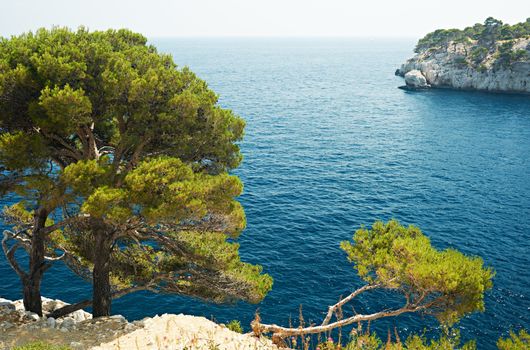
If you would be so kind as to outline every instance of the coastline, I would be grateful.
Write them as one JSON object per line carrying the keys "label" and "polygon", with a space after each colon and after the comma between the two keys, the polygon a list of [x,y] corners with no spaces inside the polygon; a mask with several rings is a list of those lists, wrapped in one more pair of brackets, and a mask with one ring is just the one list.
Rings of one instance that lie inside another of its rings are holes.
{"label": "coastline", "polygon": [[[445,46],[438,46],[421,49],[404,63],[395,71],[395,75],[405,78],[406,86],[413,88],[430,88],[451,89],[463,91],[479,91],[493,93],[500,93],[530,95],[530,61],[524,58],[507,63],[500,60],[500,51],[506,41],[495,42],[487,55],[478,64],[473,59],[471,53],[476,49],[475,42],[462,43],[453,41],[449,41]],[[530,57],[530,38],[513,39],[513,50],[520,52],[526,52],[525,56]]]}
{"label": "coastline", "polygon": [[446,86],[441,85],[437,86],[421,87],[414,87],[406,85],[401,85],[396,88],[406,91],[415,92],[429,91],[438,90],[442,90],[460,92],[467,92],[480,93],[500,95],[523,96],[530,96],[530,92],[513,91],[497,90],[485,90],[470,88],[459,88],[451,86],[446,85]]}

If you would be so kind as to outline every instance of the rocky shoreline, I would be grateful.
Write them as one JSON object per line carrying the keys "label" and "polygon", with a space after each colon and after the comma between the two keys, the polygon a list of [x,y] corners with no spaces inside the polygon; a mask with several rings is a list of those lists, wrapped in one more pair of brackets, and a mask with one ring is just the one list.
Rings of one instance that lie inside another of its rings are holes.
{"label": "rocky shoreline", "polygon": [[[121,315],[102,318],[92,319],[92,315],[82,310],[77,311],[65,317],[56,320],[52,318],[40,317],[36,314],[24,311],[21,300],[13,301],[0,298],[0,350],[5,350],[36,341],[41,341],[54,345],[64,345],[74,350],[86,350],[143,349],[155,350],[164,349],[213,349],[224,350],[233,349],[278,350],[267,337],[257,338],[249,334],[241,334],[230,330],[223,325],[217,324],[203,317],[167,314],[144,319],[140,321],[129,322]],[[47,313],[66,305],[63,301],[43,298],[43,309]]]}
{"label": "rocky shoreline", "polygon": [[[530,94],[530,62],[525,60],[513,62],[508,65],[495,64],[499,54],[494,51],[487,55],[478,66],[471,63],[469,57],[473,47],[474,43],[463,43],[449,42],[446,47],[440,47],[423,50],[405,62],[395,73],[405,79],[406,87],[411,89],[444,88],[502,93],[511,93]],[[526,50],[530,58],[530,38],[521,38],[514,41],[512,51]],[[500,41],[497,46],[503,45]]]}

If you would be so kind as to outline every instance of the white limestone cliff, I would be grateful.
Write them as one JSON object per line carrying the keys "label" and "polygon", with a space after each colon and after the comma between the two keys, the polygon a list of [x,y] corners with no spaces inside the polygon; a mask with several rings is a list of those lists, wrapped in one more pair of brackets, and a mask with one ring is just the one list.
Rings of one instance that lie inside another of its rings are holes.
{"label": "white limestone cliff", "polygon": [[[474,64],[469,54],[473,44],[451,43],[446,47],[433,48],[420,52],[408,60],[396,71],[396,75],[407,78],[407,74],[411,73],[406,81],[407,86],[411,88],[426,87],[416,85],[421,84],[423,76],[427,85],[436,88],[447,88],[496,92],[523,93],[530,93],[530,61],[524,60],[512,62],[508,65],[498,65],[496,52],[490,52],[480,64]],[[527,50],[527,59],[530,55],[530,38],[515,39],[513,50]]]}

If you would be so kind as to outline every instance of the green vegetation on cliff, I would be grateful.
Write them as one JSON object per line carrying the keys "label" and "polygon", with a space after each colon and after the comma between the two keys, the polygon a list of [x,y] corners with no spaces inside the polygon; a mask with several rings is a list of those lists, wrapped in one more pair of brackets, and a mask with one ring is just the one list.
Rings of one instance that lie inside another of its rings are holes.
{"label": "green vegetation on cliff", "polygon": [[[455,64],[462,66],[472,66],[480,70],[485,69],[484,63],[487,61],[493,62],[494,68],[504,67],[508,67],[515,62],[530,60],[529,47],[514,47],[517,41],[523,39],[530,38],[530,18],[523,22],[512,25],[506,24],[499,20],[490,17],[485,20],[484,24],[478,23],[471,27],[468,27],[462,30],[458,29],[440,29],[430,33],[418,41],[415,51],[417,53],[422,53],[431,50],[446,50],[451,49],[456,53]],[[457,52],[457,45],[463,46],[461,52]]]}
{"label": "green vegetation on cliff", "polygon": [[524,22],[513,25],[505,24],[501,21],[491,17],[488,17],[483,24],[478,23],[471,27],[468,27],[462,30],[458,29],[439,29],[433,32],[429,33],[424,37],[418,41],[415,51],[417,53],[433,48],[440,47],[446,47],[451,43],[468,43],[477,42],[478,47],[489,48],[494,42],[530,37],[530,17]]}

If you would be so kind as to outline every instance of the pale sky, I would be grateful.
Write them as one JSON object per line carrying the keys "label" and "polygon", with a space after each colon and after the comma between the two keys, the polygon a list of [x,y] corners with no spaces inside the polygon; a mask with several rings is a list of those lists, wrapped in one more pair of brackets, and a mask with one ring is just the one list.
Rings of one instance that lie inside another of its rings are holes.
{"label": "pale sky", "polygon": [[418,0],[186,0],[0,0],[0,36],[6,37],[42,27],[57,25],[75,28],[83,24],[92,30],[125,27],[141,33],[150,38],[186,36],[322,36],[381,37],[420,37],[437,28],[462,28],[483,20],[490,15],[508,23],[524,21],[530,14],[530,0],[440,0],[436,1]]}

